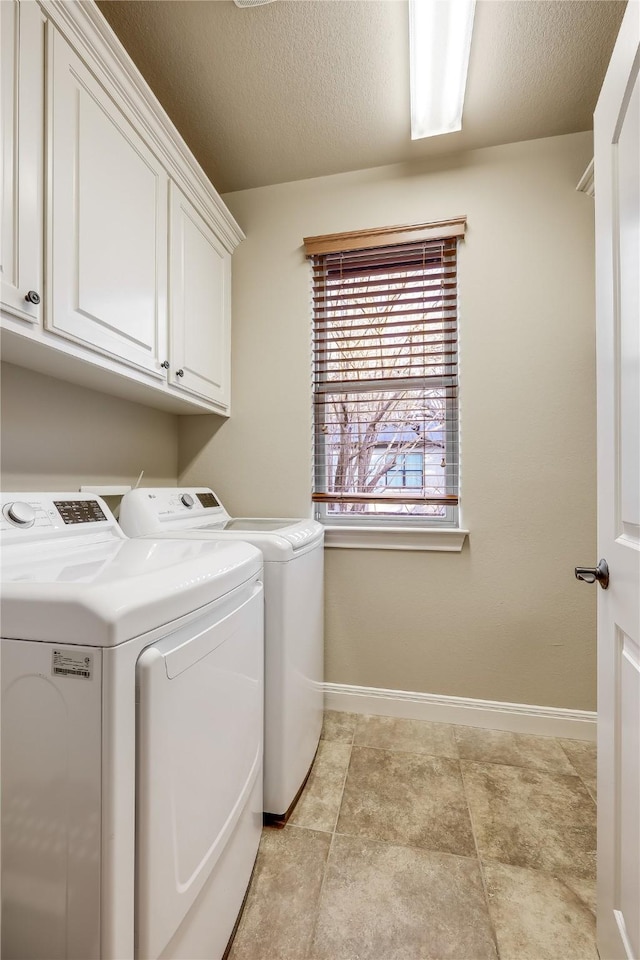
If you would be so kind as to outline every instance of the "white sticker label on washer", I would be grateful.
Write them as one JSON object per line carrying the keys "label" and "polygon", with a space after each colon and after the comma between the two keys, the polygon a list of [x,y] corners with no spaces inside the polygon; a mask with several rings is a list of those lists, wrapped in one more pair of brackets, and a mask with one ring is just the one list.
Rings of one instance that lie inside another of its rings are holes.
{"label": "white sticker label on washer", "polygon": [[89,654],[84,651],[78,651],[67,648],[65,649],[55,648],[52,654],[52,675],[57,676],[62,676],[79,678],[91,680],[93,675],[93,654]]}

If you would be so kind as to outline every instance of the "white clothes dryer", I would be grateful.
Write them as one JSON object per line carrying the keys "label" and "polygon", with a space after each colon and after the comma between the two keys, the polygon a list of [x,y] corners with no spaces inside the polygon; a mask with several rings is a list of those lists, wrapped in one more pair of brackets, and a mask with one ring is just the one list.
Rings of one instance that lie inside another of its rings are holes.
{"label": "white clothes dryer", "polygon": [[74,493],[4,493],[0,514],[2,639],[0,644],[2,693],[2,957],[8,960],[121,960],[221,958],[244,898],[257,852],[262,823],[263,689],[263,618],[262,557],[256,548],[244,542],[128,540],[99,496]]}
{"label": "white clothes dryer", "polygon": [[317,521],[279,518],[231,518],[211,488],[174,488],[136,489],[126,494],[121,501],[119,521],[128,536],[177,537],[229,542],[245,540],[260,548],[264,557],[265,608],[265,719],[264,808],[267,821],[286,820],[303,786],[317,750],[322,726],[323,708],[324,626],[324,529]]}

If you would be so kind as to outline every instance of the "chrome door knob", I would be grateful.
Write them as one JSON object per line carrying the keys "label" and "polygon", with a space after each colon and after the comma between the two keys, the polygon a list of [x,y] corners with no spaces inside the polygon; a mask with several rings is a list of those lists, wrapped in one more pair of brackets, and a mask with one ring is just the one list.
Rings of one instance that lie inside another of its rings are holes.
{"label": "chrome door knob", "polygon": [[35,305],[39,304],[41,299],[39,295],[36,291],[30,290],[25,296],[24,300]]}
{"label": "chrome door knob", "polygon": [[609,585],[609,570],[608,565],[605,559],[601,559],[596,567],[575,567],[575,575],[576,579],[589,583],[593,583],[597,581],[603,589],[607,589]]}

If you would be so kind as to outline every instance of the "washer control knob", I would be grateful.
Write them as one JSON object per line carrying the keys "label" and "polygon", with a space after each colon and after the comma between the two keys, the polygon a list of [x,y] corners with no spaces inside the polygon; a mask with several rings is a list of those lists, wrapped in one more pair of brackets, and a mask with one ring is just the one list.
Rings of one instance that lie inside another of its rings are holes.
{"label": "washer control knob", "polygon": [[181,501],[183,505],[189,508],[193,507],[195,502],[193,496],[187,493],[186,493],[181,496]]}
{"label": "washer control knob", "polygon": [[17,526],[26,528],[30,527],[34,524],[36,515],[35,511],[31,505],[24,502],[16,501],[6,507],[5,514],[8,520]]}

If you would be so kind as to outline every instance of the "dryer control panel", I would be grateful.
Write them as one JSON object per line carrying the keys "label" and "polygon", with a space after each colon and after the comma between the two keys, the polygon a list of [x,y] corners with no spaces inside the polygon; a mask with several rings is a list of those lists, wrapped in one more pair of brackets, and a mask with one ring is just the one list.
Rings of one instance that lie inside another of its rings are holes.
{"label": "dryer control panel", "polygon": [[72,493],[39,493],[11,492],[2,494],[0,504],[0,536],[2,543],[32,543],[39,540],[48,540],[58,537],[92,536],[99,531],[102,539],[104,535],[121,539],[123,535],[113,515],[104,501],[94,494]]}
{"label": "dryer control panel", "polygon": [[107,519],[99,503],[94,499],[89,500],[60,500],[54,501],[54,505],[62,518],[65,524],[90,523],[104,521]]}

